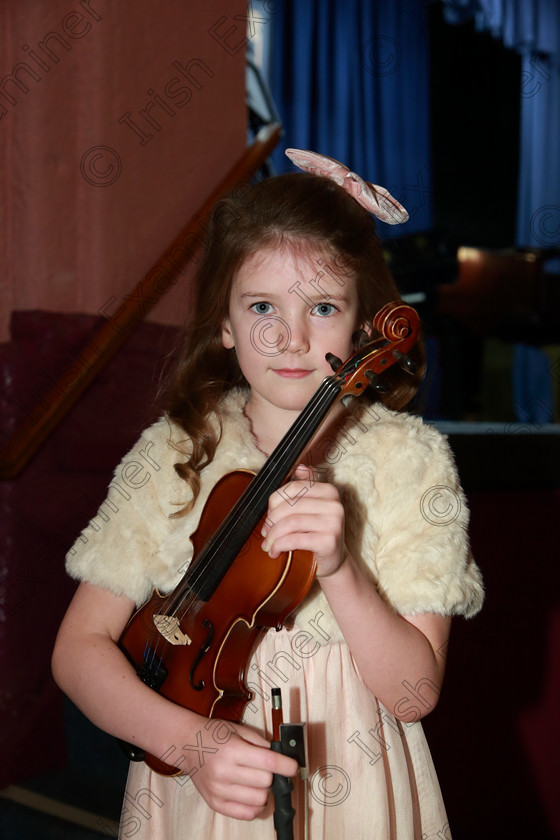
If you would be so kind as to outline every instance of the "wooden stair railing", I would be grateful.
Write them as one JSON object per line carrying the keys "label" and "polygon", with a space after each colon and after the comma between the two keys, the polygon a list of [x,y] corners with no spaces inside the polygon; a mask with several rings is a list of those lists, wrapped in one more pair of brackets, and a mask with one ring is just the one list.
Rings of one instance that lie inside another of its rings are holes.
{"label": "wooden stair railing", "polygon": [[[118,315],[118,329],[107,319],[80,353],[80,359],[84,361],[78,372],[72,367],[70,381],[66,382],[69,372],[62,376],[42,403],[22,425],[0,451],[0,479],[15,479],[44,442],[138,324],[153,307],[178,280],[192,256],[192,248],[184,249],[184,242],[200,240],[200,231],[214,204],[238,184],[249,179],[263,164],[280,139],[282,127],[278,122],[262,127],[256,138],[153,267],[124,299]],[[164,272],[166,280],[165,287],[158,283]],[[176,253],[184,255],[177,259]]]}

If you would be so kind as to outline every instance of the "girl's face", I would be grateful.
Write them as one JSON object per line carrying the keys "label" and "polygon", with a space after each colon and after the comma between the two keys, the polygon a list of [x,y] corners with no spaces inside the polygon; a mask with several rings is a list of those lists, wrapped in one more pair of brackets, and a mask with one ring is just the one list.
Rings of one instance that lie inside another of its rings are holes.
{"label": "girl's face", "polygon": [[294,254],[287,248],[260,251],[247,259],[238,272],[231,291],[228,316],[222,324],[222,343],[227,349],[235,348],[240,367],[251,388],[249,403],[266,412],[300,412],[332,369],[324,356],[331,352],[344,361],[353,351],[351,336],[358,325],[358,299],[355,278],[338,273],[327,258],[319,256],[310,248],[307,254]]}

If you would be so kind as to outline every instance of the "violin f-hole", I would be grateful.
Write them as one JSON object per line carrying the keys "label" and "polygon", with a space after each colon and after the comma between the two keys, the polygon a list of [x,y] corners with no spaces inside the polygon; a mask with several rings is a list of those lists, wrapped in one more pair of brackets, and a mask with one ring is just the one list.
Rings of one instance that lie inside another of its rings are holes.
{"label": "violin f-hole", "polygon": [[210,620],[206,619],[202,623],[202,627],[208,627],[208,633],[206,638],[200,649],[197,653],[190,670],[189,675],[189,681],[192,688],[197,691],[202,691],[205,686],[204,680],[199,680],[196,684],[194,680],[196,669],[211,646],[214,634],[214,626]]}

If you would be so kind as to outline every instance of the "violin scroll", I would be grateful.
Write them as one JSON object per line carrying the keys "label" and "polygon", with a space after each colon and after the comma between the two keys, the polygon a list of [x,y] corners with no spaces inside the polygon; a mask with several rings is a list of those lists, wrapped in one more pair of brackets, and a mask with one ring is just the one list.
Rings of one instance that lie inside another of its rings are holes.
{"label": "violin scroll", "polygon": [[418,315],[414,309],[408,305],[400,302],[394,302],[385,305],[376,315],[373,322],[374,328],[385,338],[389,341],[398,341],[406,337],[412,332],[417,336],[419,323],[419,319]]}

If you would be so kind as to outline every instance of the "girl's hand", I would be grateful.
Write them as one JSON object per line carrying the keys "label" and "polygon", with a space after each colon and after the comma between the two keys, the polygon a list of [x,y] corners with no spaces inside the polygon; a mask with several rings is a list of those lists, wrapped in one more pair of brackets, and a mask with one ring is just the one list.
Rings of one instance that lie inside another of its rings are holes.
{"label": "girl's hand", "polygon": [[215,754],[205,757],[203,765],[191,776],[193,783],[208,805],[214,810],[226,816],[244,820],[254,820],[265,808],[274,773],[288,777],[294,776],[299,768],[295,760],[271,750],[269,742],[260,735],[249,728],[239,724],[224,723],[232,732],[231,737],[217,748]]}
{"label": "girl's hand", "polygon": [[263,549],[272,557],[278,557],[281,552],[300,549],[314,552],[317,564],[317,576],[320,580],[333,574],[341,567],[346,555],[344,540],[344,510],[337,490],[333,485],[313,480],[313,471],[304,465],[298,465],[294,479],[270,496],[267,518],[261,534],[264,536]]}

